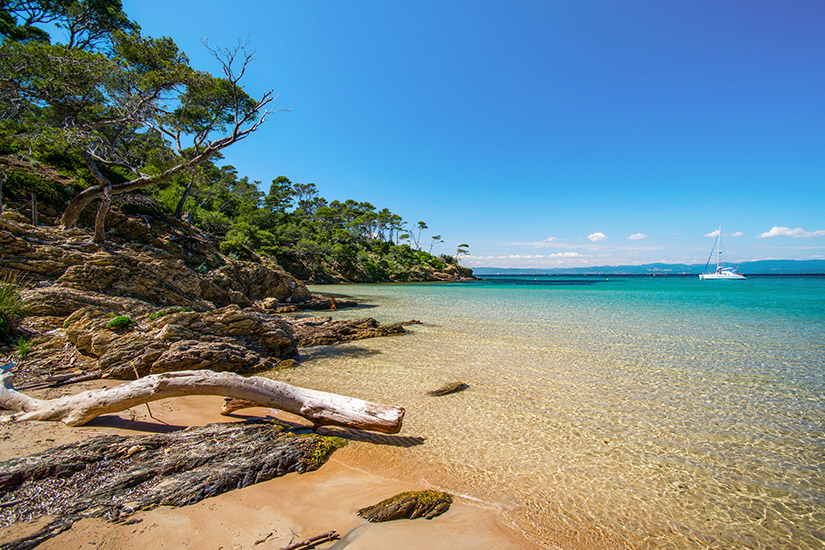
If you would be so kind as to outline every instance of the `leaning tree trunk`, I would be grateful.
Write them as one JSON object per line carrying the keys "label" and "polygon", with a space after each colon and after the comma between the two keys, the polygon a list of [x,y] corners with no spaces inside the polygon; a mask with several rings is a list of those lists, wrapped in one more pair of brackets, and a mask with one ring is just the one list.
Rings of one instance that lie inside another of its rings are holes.
{"label": "leaning tree trunk", "polygon": [[293,386],[282,382],[255,376],[247,378],[231,373],[200,370],[171,372],[149,376],[107,389],[93,390],[50,400],[39,400],[15,391],[11,385],[12,375],[8,373],[0,377],[0,407],[19,412],[0,418],[1,421],[60,420],[71,426],[82,425],[100,415],[122,411],[141,404],[165,398],[193,395],[217,395],[254,402],[260,406],[275,408],[299,415],[319,425],[336,425],[394,434],[400,431],[405,410],[403,408],[364,401],[360,399]]}
{"label": "leaning tree trunk", "polygon": [[188,197],[195,182],[196,176],[193,170],[190,180],[184,190],[181,197],[178,202],[175,210],[174,217],[179,220],[182,220],[183,209],[186,201]]}
{"label": "leaning tree trunk", "polygon": [[105,219],[111,205],[111,185],[106,185],[103,190],[103,196],[97,212],[95,222],[93,242],[97,244],[103,244],[105,241]]}
{"label": "leaning tree trunk", "polygon": [[218,151],[234,142],[227,138],[219,140],[188,161],[179,163],[163,172],[152,175],[143,175],[127,182],[112,184],[101,174],[95,162],[87,152],[82,152],[84,160],[95,178],[101,184],[84,189],[70,201],[63,213],[60,220],[60,226],[65,229],[74,228],[82,210],[92,201],[102,196],[106,185],[111,185],[111,195],[117,195],[137,190],[169,180],[179,172],[185,169],[195,167],[206,161]]}

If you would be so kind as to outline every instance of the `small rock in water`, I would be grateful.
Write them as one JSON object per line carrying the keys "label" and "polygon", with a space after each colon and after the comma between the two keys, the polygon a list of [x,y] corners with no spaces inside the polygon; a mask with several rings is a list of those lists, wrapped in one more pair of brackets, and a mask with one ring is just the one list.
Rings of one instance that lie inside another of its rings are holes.
{"label": "small rock in water", "polygon": [[462,382],[455,382],[447,384],[436,390],[431,391],[427,392],[428,395],[437,396],[441,396],[462,391],[469,388],[470,386]]}
{"label": "small rock in water", "polygon": [[401,493],[372,506],[358,510],[358,515],[371,522],[381,522],[404,518],[414,519],[420,517],[431,519],[447,511],[453,499],[451,494],[430,490],[425,491],[414,491]]}

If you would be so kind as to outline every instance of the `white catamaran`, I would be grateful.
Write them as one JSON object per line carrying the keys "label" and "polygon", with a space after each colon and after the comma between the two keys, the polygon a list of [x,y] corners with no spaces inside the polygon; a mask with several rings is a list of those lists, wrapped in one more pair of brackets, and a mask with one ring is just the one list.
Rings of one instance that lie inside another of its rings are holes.
{"label": "white catamaran", "polygon": [[[737,271],[738,267],[721,267],[720,262],[722,251],[722,246],[721,242],[722,234],[722,229],[720,224],[717,237],[712,248],[703,273],[699,275],[700,280],[746,280],[745,276]],[[708,267],[715,250],[717,251],[716,258],[716,272],[708,273]]]}

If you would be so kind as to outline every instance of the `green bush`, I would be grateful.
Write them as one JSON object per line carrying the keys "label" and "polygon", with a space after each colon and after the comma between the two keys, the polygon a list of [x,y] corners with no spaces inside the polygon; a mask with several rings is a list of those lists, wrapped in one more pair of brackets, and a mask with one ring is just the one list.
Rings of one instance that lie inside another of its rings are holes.
{"label": "green bush", "polygon": [[19,338],[15,347],[17,352],[18,357],[21,361],[25,359],[29,352],[32,346],[30,339]]}
{"label": "green bush", "polygon": [[74,195],[74,191],[71,187],[55,182],[51,181],[32,173],[19,170],[10,170],[7,174],[7,179],[3,189],[3,194],[15,199],[27,200],[33,192],[37,195],[38,199],[53,202],[66,202]]}
{"label": "green bush", "polygon": [[0,337],[6,337],[12,334],[16,329],[18,324],[25,316],[27,312],[25,304],[20,295],[20,287],[11,275],[3,275],[0,279]]}
{"label": "green bush", "polygon": [[184,307],[179,309],[167,309],[156,312],[149,315],[148,320],[154,320],[160,318],[164,316],[172,313],[185,312],[191,312],[192,308],[188,307]]}
{"label": "green bush", "polygon": [[230,239],[222,242],[219,246],[219,250],[225,255],[234,259],[249,261],[253,261],[255,258],[255,254],[247,247],[243,244],[235,240]]}
{"label": "green bush", "polygon": [[129,316],[121,315],[115,317],[108,322],[107,326],[108,328],[114,330],[126,328],[134,322]]}

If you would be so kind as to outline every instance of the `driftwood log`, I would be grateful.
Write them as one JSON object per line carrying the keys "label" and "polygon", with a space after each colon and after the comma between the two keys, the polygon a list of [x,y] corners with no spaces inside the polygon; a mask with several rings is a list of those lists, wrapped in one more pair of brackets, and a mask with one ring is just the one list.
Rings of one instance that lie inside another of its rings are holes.
{"label": "driftwood log", "polygon": [[341,395],[298,387],[263,377],[243,377],[232,373],[201,370],[171,372],[148,376],[110,388],[89,391],[49,400],[36,399],[16,391],[11,384],[13,376],[9,373],[0,377],[0,407],[13,411],[13,414],[0,417],[0,421],[59,420],[70,426],[82,425],[103,414],[119,412],[144,403],[167,398],[194,395],[218,395],[255,403],[260,406],[279,409],[304,417],[317,425],[335,425],[387,433],[396,433],[400,431],[405,410],[400,407],[379,404]]}
{"label": "driftwood log", "polygon": [[33,521],[46,516],[53,520],[33,535],[0,544],[2,550],[31,548],[69,528],[77,520],[88,517],[97,517],[115,521],[127,521],[134,512],[162,506],[184,506],[239,488],[245,487],[294,472],[301,473],[319,468],[335,450],[344,444],[344,440],[312,433],[303,435],[292,434],[287,425],[277,421],[254,420],[243,422],[207,425],[169,433],[132,436],[105,435],[54,448],[39,454],[0,463],[0,529],[16,523]]}

